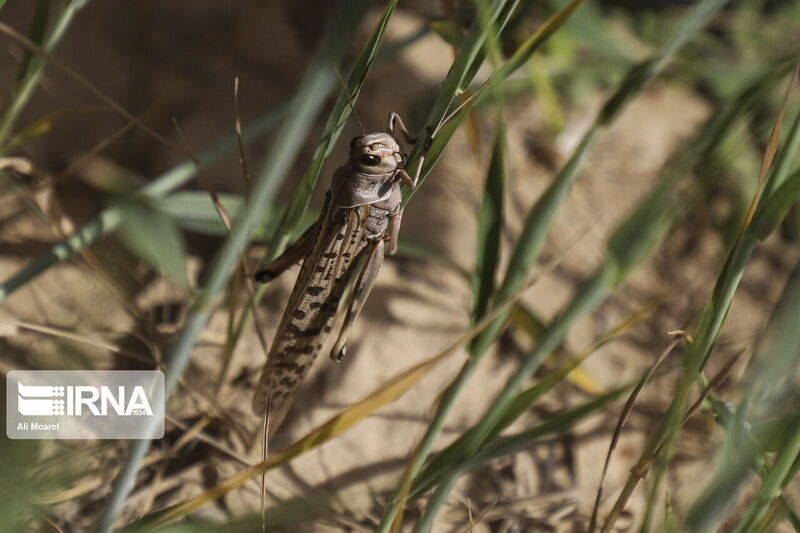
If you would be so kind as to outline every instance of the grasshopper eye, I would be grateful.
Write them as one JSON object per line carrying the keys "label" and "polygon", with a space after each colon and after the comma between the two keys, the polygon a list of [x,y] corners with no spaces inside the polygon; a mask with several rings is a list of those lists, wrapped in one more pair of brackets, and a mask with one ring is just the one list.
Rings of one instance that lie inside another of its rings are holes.
{"label": "grasshopper eye", "polygon": [[370,154],[362,154],[359,159],[360,163],[367,166],[375,166],[379,164],[381,160],[379,156],[374,155]]}

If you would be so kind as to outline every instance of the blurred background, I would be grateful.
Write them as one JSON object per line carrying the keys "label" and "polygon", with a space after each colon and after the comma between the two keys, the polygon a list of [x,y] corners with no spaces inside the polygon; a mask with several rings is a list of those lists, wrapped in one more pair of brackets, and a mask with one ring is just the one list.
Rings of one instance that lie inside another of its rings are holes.
{"label": "blurred background", "polygon": [[[358,418],[267,466],[264,520],[271,531],[386,531],[409,458],[430,435],[433,455],[449,446],[462,454],[417,476],[397,527],[404,531],[597,531],[616,503],[625,504],[607,531],[796,531],[798,432],[796,371],[800,213],[796,210],[800,100],[792,76],[800,55],[800,1],[422,1],[192,0],[154,1],[0,0],[0,180],[0,297],[0,369],[163,369],[207,282],[215,275],[229,231],[215,208],[213,194],[236,221],[264,179],[267,198],[231,280],[208,297],[209,312],[167,406],[167,432],[135,467],[134,488],[110,519],[118,529],[174,531],[259,531],[261,524],[262,423],[249,406],[268,347],[299,269],[294,268],[254,296],[248,275],[314,222],[330,179],[360,128],[352,116],[330,137],[329,117],[342,112],[343,84],[361,89],[352,105],[367,131],[384,131],[388,113],[399,112],[412,134],[424,137],[447,116],[456,129],[443,134],[404,213],[399,254],[387,259],[355,328],[346,362],[316,361],[269,453],[279,453],[349,406],[368,397]],[[90,531],[108,511],[113,481],[129,456],[131,441],[16,441],[0,439],[0,531]],[[504,389],[530,392],[476,450],[461,446],[467,429],[483,422]],[[483,350],[461,337],[495,306],[522,295]],[[447,85],[475,34],[486,37],[458,85]],[[399,385],[391,379],[439,354],[439,358]],[[364,46],[378,35],[380,43],[363,69]],[[645,478],[626,494],[637,461]],[[245,131],[241,156],[234,131],[239,119]],[[375,391],[399,391],[388,400],[367,396]],[[333,138],[324,162],[316,148]],[[615,452],[602,474],[613,436]],[[283,156],[285,173],[270,166]],[[303,135],[288,137],[287,122]]]}

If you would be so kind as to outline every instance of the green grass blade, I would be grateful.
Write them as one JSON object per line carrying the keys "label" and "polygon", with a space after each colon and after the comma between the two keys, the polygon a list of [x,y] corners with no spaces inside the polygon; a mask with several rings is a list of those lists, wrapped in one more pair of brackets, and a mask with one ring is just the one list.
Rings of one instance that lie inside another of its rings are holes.
{"label": "green grass blade", "polygon": [[[497,438],[468,460],[458,466],[458,476],[480,468],[490,461],[511,454],[528,449],[543,438],[551,435],[562,434],[568,431],[578,422],[587,416],[607,407],[633,386],[626,385],[576,407],[560,411],[547,420],[521,433]],[[457,476],[451,474],[438,486],[431,498],[426,510],[414,531],[429,531],[435,516],[435,510],[444,504]],[[413,494],[417,495],[436,483],[437,479],[427,479],[425,474],[414,483]]]}
{"label": "green grass blade", "polygon": [[[734,420],[727,424],[728,437],[718,461],[717,472],[705,491],[689,510],[683,530],[693,532],[714,531],[726,515],[732,511],[736,498],[740,496],[750,478],[749,473],[751,469],[756,469],[762,479],[762,485],[740,520],[736,531],[755,531],[754,523],[762,518],[767,509],[776,501],[785,506],[787,504],[781,493],[793,476],[792,466],[796,464],[800,450],[800,420],[796,416],[783,418],[768,431],[754,432],[749,429],[749,422]],[[774,440],[778,445],[778,455],[775,461],[768,460],[762,445],[766,440]],[[785,510],[789,519],[794,523],[798,517],[788,505]]]}
{"label": "green grass blade", "polygon": [[399,0],[391,0],[387,5],[380,20],[359,55],[346,81],[344,91],[338,98],[329,117],[309,166],[289,202],[288,207],[275,233],[270,240],[271,244],[271,256],[275,257],[282,252],[307,209],[325,159],[329,156],[351,112],[351,103],[355,104],[357,100],[364,82],[378,54],[386,28]]}
{"label": "green grass blade", "polygon": [[[774,412],[780,412],[780,406],[790,400],[788,377],[794,375],[800,360],[800,332],[795,325],[800,312],[800,263],[797,263],[784,288],[767,325],[756,354],[751,363],[755,370],[744,396],[733,416],[721,416],[727,431],[726,441],[721,453],[716,474],[704,492],[691,507],[686,518],[686,527],[692,531],[705,531],[713,528],[731,507],[738,493],[738,489],[746,480],[751,465],[762,463],[757,457],[765,453],[764,444],[774,439],[767,433],[779,432],[781,454],[790,452],[797,436],[789,432],[780,435],[782,429],[798,423],[796,417],[787,417],[779,424],[755,426],[759,419]],[[786,465],[774,462],[758,494],[748,510],[750,517],[743,516],[740,525],[756,519],[756,515],[778,495],[775,482],[786,479]]]}
{"label": "green grass blade", "polygon": [[451,270],[457,274],[467,282],[471,282],[472,274],[467,269],[448,256],[427,246],[415,241],[406,240],[401,238],[398,244],[398,250],[397,255],[401,257],[411,258],[440,264]]}
{"label": "green grass blade", "polygon": [[701,133],[694,138],[687,153],[691,159],[695,158],[692,154],[708,152],[710,148],[721,144],[723,136],[727,135],[734,121],[753,108],[756,104],[765,100],[776,85],[786,76],[797,61],[797,55],[800,50],[794,49],[785,54],[767,62],[742,89],[734,93],[727,102],[723,102],[720,109],[701,127]]}
{"label": "green grass blade", "polygon": [[784,182],[770,197],[763,200],[759,206],[759,208],[755,215],[753,224],[749,228],[749,233],[753,235],[759,240],[765,239],[778,225],[785,217],[788,212],[796,203],[800,194],[800,168],[784,181]]}
{"label": "green grass blade", "polygon": [[[570,34],[579,37],[593,52],[611,60],[616,63],[630,64],[634,59],[630,50],[617,41],[608,30],[608,24],[601,4],[590,2],[573,16],[569,20],[566,25]],[[562,3],[558,0],[548,0],[547,4],[551,10],[557,9]]]}
{"label": "green grass blade", "polygon": [[[231,234],[213,261],[203,287],[198,293],[186,322],[175,343],[165,359],[165,396],[169,396],[189,362],[192,350],[212,311],[214,302],[225,287],[249,239],[252,229],[263,217],[263,205],[270,203],[279,185],[301,148],[315,117],[334,86],[335,78],[330,65],[338,59],[351,35],[346,21],[357,13],[361,15],[369,3],[364,0],[344,1],[328,22],[318,50],[287,110],[287,117],[282,124],[266,160],[263,170],[254,184],[247,208],[235,222]],[[96,531],[110,531],[134,483],[139,467],[150,445],[150,440],[143,439],[132,442],[126,459],[116,479],[96,527]]]}
{"label": "green grass blade", "polygon": [[765,194],[769,195],[775,188],[782,185],[791,169],[792,165],[800,148],[800,111],[796,116],[784,145],[777,157],[771,174],[769,187],[766,188]]}
{"label": "green grass blade", "polygon": [[253,514],[228,519],[223,522],[207,520],[192,520],[179,523],[159,524],[162,515],[170,510],[169,508],[149,514],[123,529],[120,533],[146,533],[154,530],[160,533],[251,533],[262,530],[262,524],[266,527],[266,531],[278,530],[283,531],[289,531],[293,528],[300,528],[311,520],[322,517],[331,512],[334,502],[333,498],[317,495],[314,499],[302,498],[285,501],[266,510],[263,517],[259,514]]}
{"label": "green grass blade", "polygon": [[[497,0],[491,6],[488,14],[484,17],[477,17],[463,41],[443,83],[415,145],[410,154],[406,165],[410,175],[414,172],[422,154],[422,148],[430,144],[425,155],[425,163],[420,175],[420,184],[424,181],[438,160],[450,137],[457,127],[457,121],[437,132],[437,136],[433,137],[434,132],[443,127],[443,123],[457,98],[470,84],[485,55],[484,48],[489,32],[486,27],[492,27],[497,34],[501,34],[511,15],[518,4],[520,0]],[[405,191],[402,205],[405,206],[413,195],[413,191]]]}
{"label": "green grass blade", "polygon": [[[30,99],[38,83],[46,63],[43,58],[38,56],[32,58],[29,66],[26,70],[26,75],[19,86],[10,104],[5,110],[0,120],[0,147],[5,145],[12,133],[13,128]],[[87,4],[89,0],[71,0],[61,10],[52,29],[44,40],[42,48],[47,52],[51,52],[60,42],[78,11]]]}
{"label": "green grass blade", "polygon": [[[470,30],[449,72],[433,110],[426,121],[426,126],[409,158],[408,167],[413,170],[419,160],[420,148],[430,142],[425,158],[425,163],[420,175],[422,182],[437,162],[449,140],[463,119],[475,103],[474,99],[463,104],[455,115],[442,124],[460,86],[466,87],[471,80],[462,72],[470,68],[470,62],[481,56],[474,48],[481,46],[486,37],[478,35],[482,28],[491,27],[501,34],[516,4],[503,6],[499,1],[493,8],[489,16],[482,17]],[[506,66],[500,68],[492,78],[501,81],[524,64],[530,57],[568,18],[585,0],[574,0],[564,8],[555,14],[516,51]],[[472,363],[468,362],[445,393],[439,406],[412,460],[408,475],[415,476],[422,466],[433,445],[434,441],[441,430],[446,414],[459,392],[461,384],[467,381],[473,370]],[[388,531],[397,514],[397,502],[393,499],[385,511],[378,529],[382,533]],[[414,191],[404,195],[403,205],[407,204]],[[434,126],[439,128],[431,140]],[[498,71],[502,71],[502,76],[498,77]]]}
{"label": "green grass blade", "polygon": [[[432,140],[433,131],[441,126],[451,106],[463,89],[469,85],[485,55],[484,48],[489,32],[486,28],[491,28],[494,35],[499,35],[507,23],[519,0],[499,0],[476,19],[462,43],[434,104],[426,120],[425,126],[409,156],[407,163],[407,170],[413,174],[419,161],[422,147],[428,145],[425,156],[425,164],[420,175],[420,184],[435,165],[460,122],[454,120],[444,125]],[[385,510],[377,531],[384,533],[388,531],[397,517],[398,509],[397,500],[406,484],[421,468],[431,443],[424,440],[414,458],[407,473],[392,500]],[[438,434],[442,420],[430,425],[426,436]],[[413,193],[404,194],[402,206],[406,205]]]}
{"label": "green grass blade", "polygon": [[[51,6],[51,0],[38,0],[36,6],[31,22],[28,33],[28,37],[37,44],[41,44],[44,37]],[[25,50],[17,72],[16,79],[17,82],[23,81],[28,75],[30,65],[35,56],[30,50]]]}
{"label": "green grass blade", "polygon": [[161,270],[170,278],[183,287],[188,287],[186,272],[184,242],[175,222],[152,198],[139,194],[117,194],[111,197],[111,203],[120,213],[122,220],[120,236],[132,251],[156,269]]}
{"label": "green grass blade", "polygon": [[[621,274],[630,269],[634,261],[644,256],[644,250],[634,247],[627,251],[626,239],[631,239],[632,245],[638,239],[632,234],[632,229],[642,227],[645,235],[657,235],[660,228],[668,223],[665,217],[678,216],[684,212],[685,205],[680,209],[669,209],[669,194],[679,178],[685,175],[698,161],[702,161],[724,141],[726,133],[732,130],[736,120],[750,110],[757,101],[766,95],[777,79],[785,75],[791,67],[794,58],[787,56],[765,66],[765,71],[746,87],[700,128],[695,138],[688,142],[684,150],[665,171],[665,177],[611,238],[609,242],[612,250],[617,249],[609,258],[604,268],[610,274],[619,269]],[[431,463],[430,468],[436,463],[454,462],[461,455],[465,441],[473,435],[469,431],[452,444]],[[524,400],[524,393],[515,398],[513,405],[519,406]],[[556,333],[546,329],[540,337],[546,339]],[[510,421],[512,409],[507,409],[503,420]],[[542,354],[536,352],[538,345],[529,357],[541,358]],[[460,380],[469,366],[465,365],[456,381]],[[498,432],[505,423],[500,423],[491,434]],[[602,277],[602,272],[598,272],[594,277]],[[552,338],[548,343],[557,345]],[[574,301],[571,306],[580,305]]]}
{"label": "green grass blade", "polygon": [[[456,113],[440,126],[425,156],[425,164],[420,175],[421,183],[425,179],[441,156],[445,147],[461,122],[478,103],[494,93],[509,76],[525,65],[535,52],[555,33],[586,0],[572,0],[569,4],[557,12],[551,17],[515,51],[506,63],[498,69],[476,95],[462,105]],[[441,124],[447,115],[432,114],[427,124]],[[415,148],[409,158],[409,167],[414,168],[418,161],[419,153]],[[498,32],[502,32],[503,24],[497,24],[494,19],[487,17],[482,23],[486,25],[494,23]],[[426,136],[417,144],[417,148],[430,140],[431,130],[425,129]],[[415,191],[409,191],[404,197],[403,206],[407,203]]]}
{"label": "green grass blade", "polygon": [[506,161],[507,157],[506,149],[505,126],[501,110],[497,112],[493,149],[485,181],[484,191],[478,214],[478,230],[476,246],[476,260],[472,285],[474,302],[472,314],[472,323],[478,322],[490,307],[490,299],[495,290],[495,280],[497,272],[504,217],[503,203],[507,169]]}
{"label": "green grass blade", "polygon": [[[558,368],[548,373],[538,382],[516,396],[505,413],[504,417],[492,433],[492,439],[505,427],[533,405],[536,401],[580,367],[589,356],[602,346],[614,340],[627,331],[634,324],[649,314],[653,307],[647,306],[621,322],[593,344],[581,354],[577,356],[568,355],[569,361]],[[460,448],[467,439],[469,434],[464,434],[430,462],[421,475],[427,480],[437,479],[462,457]],[[524,320],[525,328],[534,339],[539,340],[546,332],[547,328],[523,306],[518,305],[515,312]],[[431,488],[417,483],[415,487],[417,493]]]}
{"label": "green grass blade", "polygon": [[[216,235],[227,235],[228,231],[220,219],[213,200],[206,191],[180,191],[162,199],[160,203],[166,213],[173,217],[180,225],[199,232]],[[217,195],[220,203],[228,215],[233,219],[237,218],[245,207],[245,199],[243,195],[222,193]],[[278,210],[274,206],[269,206],[264,210],[268,212],[264,224],[275,223],[273,213]]]}
{"label": "green grass blade", "polygon": [[26,533],[32,530],[31,517],[42,511],[42,507],[36,504],[36,497],[47,490],[52,490],[57,483],[65,481],[61,479],[37,479],[29,474],[28,468],[38,460],[37,451],[29,442],[22,440],[2,439],[0,443],[0,454],[4,458],[0,465],[0,531],[11,533]]}
{"label": "green grass blade", "polygon": [[538,425],[532,428],[517,434],[499,437],[490,443],[468,461],[462,465],[465,471],[472,471],[497,458],[527,449],[534,443],[545,436],[564,433],[570,430],[577,422],[594,413],[609,406],[632,388],[633,384],[629,384],[602,395],[576,407],[560,411]]}
{"label": "green grass blade", "polygon": [[[685,356],[684,373],[675,394],[675,398],[658,428],[649,441],[638,464],[644,464],[657,456],[660,449],[669,448],[675,435],[681,426],[686,400],[697,375],[702,368],[716,340],[749,257],[756,244],[753,239],[742,240],[738,239],[730,253],[707,306],[703,312],[694,341],[689,347]],[[619,515],[632,491],[638,483],[639,477],[631,476],[627,484],[607,518],[603,528],[610,527]]]}
{"label": "green grass blade", "polygon": [[[530,57],[567,19],[585,0],[574,0],[552,17],[518,49],[509,61],[495,73],[490,83],[486,87],[491,89],[491,83],[499,83],[525,63]],[[474,363],[468,362],[445,393],[441,403],[412,461],[410,475],[415,475],[420,469],[444,423],[444,419],[462,384],[466,382],[472,373]],[[459,112],[439,128],[426,154],[425,165],[420,175],[423,180],[437,162],[449,140],[463,119],[475,103],[474,99],[461,106]],[[396,502],[392,502],[384,514],[379,531],[387,531],[390,523],[396,513]],[[486,17],[481,24],[495,24],[500,32],[506,21],[502,24],[497,24],[494,19]],[[438,118],[434,119],[434,114],[429,117],[428,124],[441,123],[445,116],[443,112]],[[414,156],[420,155],[416,151],[411,154],[409,167],[416,163]],[[412,193],[404,196],[404,204],[410,199]],[[427,128],[427,140],[432,132]],[[426,142],[423,140],[417,147]],[[492,93],[488,90],[485,94]]]}
{"label": "green grass blade", "polygon": [[[608,125],[627,102],[655,76],[667,62],[709,18],[725,4],[725,0],[705,0],[690,13],[674,35],[654,57],[633,68],[615,93],[608,101],[566,165],[528,214],[518,243],[514,250],[502,285],[497,294],[498,300],[504,300],[507,294],[513,294],[523,283],[537,258],[556,212],[577,176],[581,165],[592,146],[600,128]],[[618,265],[608,262],[583,289],[579,296],[555,322],[516,375],[511,379],[476,427],[465,435],[463,452],[466,457],[478,451],[503,417],[503,412],[516,394],[522,382],[563,339],[573,320],[599,305],[618,281],[622,272],[619,268],[642,254],[622,257],[624,263]],[[472,373],[476,358],[467,362],[440,404],[434,419],[443,419],[442,413],[452,405],[452,396],[457,395]],[[499,333],[506,317],[504,316],[494,322],[476,342],[477,354],[484,354]],[[656,234],[664,229],[664,221],[660,219],[649,226]]]}
{"label": "green grass blade", "polygon": [[[504,427],[528,409],[534,402],[552,389],[574,370],[580,366],[583,362],[594,350],[591,350],[579,357],[573,359],[568,363],[554,371],[547,374],[542,380],[521,393],[515,398],[506,414],[506,418],[500,423],[493,436],[499,432],[500,428]],[[452,469],[452,465],[456,464],[460,455],[459,442],[458,441],[437,455],[426,467],[415,482],[413,488],[412,497],[416,497],[428,490],[447,472]],[[462,443],[465,439],[459,439]]]}
{"label": "green grass blade", "polygon": [[[579,171],[595,140],[600,127],[608,124],[618,112],[622,105],[630,99],[636,90],[640,90],[647,80],[640,72],[645,71],[652,77],[658,72],[651,67],[655,65],[664,65],[668,57],[663,50],[658,56],[645,62],[648,68],[634,67],[624,83],[609,100],[598,117],[593,127],[589,129],[570,159],[553,182],[529,212],[524,224],[522,233],[512,255],[503,283],[498,293],[498,299],[503,300],[509,294],[513,294],[524,282],[529,272],[536,261],[556,212],[577,177]],[[497,320],[478,340],[483,343],[481,351],[485,351],[499,333],[503,320]],[[677,50],[674,39],[668,42],[670,54]],[[689,34],[681,30],[679,33],[685,41]],[[695,27],[694,17],[689,17],[689,26]],[[715,4],[718,8],[722,6],[720,2],[705,2]]]}
{"label": "green grass blade", "polygon": [[[491,82],[493,84],[500,84],[505,80],[513,73],[525,65],[536,51],[558,30],[562,27],[585,2],[585,0],[572,0],[572,1],[552,15],[543,25],[522,44],[502,67],[498,71]],[[492,88],[491,84],[488,88]]]}
{"label": "green grass blade", "polygon": [[[627,102],[643,88],[687,41],[689,37],[707,22],[711,15],[725,4],[725,0],[706,0],[700,4],[673,36],[654,57],[632,68],[619,87],[604,105],[594,124],[584,135],[577,149],[550,186],[530,211],[523,226],[523,231],[510,261],[504,281],[499,293],[499,299],[504,299],[504,295],[513,293],[524,281],[539,255],[543,242],[547,235],[556,211],[577,177],[579,171],[595,140],[599,129],[609,124]],[[496,325],[486,337],[485,341],[488,346],[497,333]]]}
{"label": "green grass blade", "polygon": [[[684,370],[666,414],[645,447],[638,464],[650,464],[663,448],[668,450],[683,425],[684,411],[690,391],[705,365],[715,344],[750,257],[764,231],[777,225],[776,213],[784,212],[780,199],[772,203],[757,193],[752,205],[753,216],[751,221],[746,219],[727,257],[709,300],[703,310],[695,335],[695,340],[689,347],[684,357]],[[622,511],[628,499],[638,483],[639,476],[631,476],[611,511],[603,529],[610,527]],[[797,185],[789,178],[782,187],[793,187]]]}
{"label": "green grass blade", "polygon": [[[227,236],[229,231],[221,220],[210,195],[204,191],[182,191],[170,195],[160,200],[159,204],[165,213],[172,217],[182,228],[203,234],[217,236]],[[265,213],[265,219],[253,229],[253,241],[267,242],[268,237],[273,234],[284,211],[283,206],[269,205],[264,207]],[[244,197],[239,194],[217,194],[225,211],[234,220],[245,207],[246,202]],[[312,210],[304,215],[299,224],[300,230],[304,230],[315,221],[318,215],[317,211]]]}
{"label": "green grass blade", "polygon": [[580,287],[576,296],[562,313],[558,315],[543,334],[534,349],[526,355],[519,369],[507,383],[498,397],[493,401],[492,406],[477,425],[465,435],[462,452],[466,456],[475,453],[487,438],[512,421],[508,413],[510,409],[519,410],[520,405],[516,398],[523,382],[542,363],[546,357],[560,345],[571,327],[579,318],[594,310],[601,302],[605,300],[619,279],[619,272],[614,262],[606,262],[587,283]]}

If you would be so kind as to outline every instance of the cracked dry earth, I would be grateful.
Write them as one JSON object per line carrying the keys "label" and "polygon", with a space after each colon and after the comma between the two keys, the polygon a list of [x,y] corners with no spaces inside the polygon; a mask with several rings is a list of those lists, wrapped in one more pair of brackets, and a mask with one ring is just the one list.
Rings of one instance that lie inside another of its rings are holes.
{"label": "cracked dry earth", "polygon": [[[470,270],[474,252],[475,218],[493,130],[489,112],[475,119],[481,150],[476,154],[463,130],[405,211],[401,239],[426,246],[448,261],[399,256],[384,263],[373,292],[355,326],[348,358],[339,366],[323,357],[315,363],[271,449],[280,449],[402,371],[446,348],[468,328],[469,283],[451,263]],[[311,47],[288,1],[265,6],[244,2],[236,15],[206,2],[194,14],[200,24],[218,18],[215,32],[203,37],[200,52],[183,42],[189,57],[169,53],[141,78],[143,65],[175,48],[174,39],[198,41],[191,27],[178,22],[182,1],[170,7],[147,1],[150,10],[163,9],[147,38],[112,34],[107,6],[90,6],[60,56],[125,104],[145,110],[168,131],[168,116],[177,116],[190,146],[204,146],[229,129],[230,109],[212,102],[230,98],[232,76],[241,75],[244,120],[290,94]],[[148,270],[113,238],[103,238],[90,252],[53,268],[1,304],[3,335],[0,368],[137,368],[136,357],[160,357],[170,342],[187,301],[186,295]],[[709,113],[706,103],[689,91],[657,84],[635,101],[599,141],[559,215],[537,270],[544,273],[522,300],[544,320],[550,320],[603,259],[606,237],[657,180],[660,167]],[[249,328],[227,367],[220,361],[228,325],[227,302],[221,302],[201,338],[178,392],[169,403],[166,438],[153,446],[121,521],[196,496],[260,460],[259,419],[250,412],[250,401],[264,355],[254,330]],[[583,366],[583,375],[557,387],[511,428],[521,429],[565,406],[638,377],[672,339],[663,332],[683,328],[699,309],[720,266],[720,243],[700,213],[669,237],[661,248],[599,311],[572,330],[564,348],[578,354],[631,314],[661,300],[665,302],[617,341],[601,348]],[[334,510],[294,531],[351,531],[372,530],[440,396],[465,359],[460,349],[405,395],[340,436],[267,475],[267,503],[295,499],[330,502]],[[472,531],[580,531],[587,525],[609,441],[620,405],[579,423],[572,432],[493,463],[460,479],[436,525],[436,531],[460,531],[472,522]],[[59,128],[27,150],[41,184],[34,198],[41,217],[7,190],[3,198],[3,237],[0,276],[7,277],[98,211],[103,198],[87,185],[103,168],[127,168],[143,176],[154,176],[181,158],[135,134],[65,174],[68,165],[112,130],[110,117],[94,118],[95,126],[72,134]],[[548,135],[536,103],[524,98],[510,104],[508,115],[509,185],[502,249],[506,259],[527,211],[569,154],[601,103],[601,97],[569,112],[563,132]],[[402,51],[391,63],[376,66],[357,105],[362,122],[380,128],[388,110],[416,117],[449,68],[451,50],[430,33]],[[41,462],[59,457],[71,480],[48,497],[58,500],[56,523],[66,531],[82,531],[96,517],[123,454],[124,442],[39,442]],[[720,350],[732,354],[750,345],[778,294],[769,279],[791,264],[778,242],[768,242],[748,273],[729,319]],[[449,418],[436,448],[441,448],[476,421],[516,366],[531,341],[511,329],[484,359]],[[674,372],[649,384],[623,433],[607,477],[603,510],[612,504],[642,446],[669,401]],[[714,448],[713,421],[699,416],[679,440],[670,478],[676,492],[705,478]],[[218,519],[258,512],[260,486],[256,478],[193,515]],[[298,270],[294,268],[271,284],[259,309],[259,321],[269,343]],[[44,83],[33,109],[82,104],[90,98],[53,74]],[[206,170],[195,186],[240,190],[237,161],[232,157]],[[399,10],[389,26],[389,42],[413,34],[425,22],[417,10]],[[197,276],[219,241],[195,235],[189,237],[192,273]],[[127,65],[115,78],[105,78],[79,58],[98,41],[109,45],[97,52],[96,64]],[[618,528],[632,527],[641,517],[645,491],[636,491]],[[285,43],[280,51],[231,35],[263,35],[266,26]],[[347,141],[358,129],[350,124],[326,166],[325,177],[344,160]],[[47,325],[78,334],[80,341],[33,330],[25,325]],[[257,142],[247,148],[254,160],[269,144]],[[303,173],[302,159],[290,173],[288,188]],[[413,501],[406,516],[415,518],[422,504]],[[126,56],[137,39],[142,39],[136,55]],[[311,139],[302,154],[306,161],[314,146]],[[262,251],[255,246],[250,256],[254,265]],[[193,53],[206,59],[196,64]]]}

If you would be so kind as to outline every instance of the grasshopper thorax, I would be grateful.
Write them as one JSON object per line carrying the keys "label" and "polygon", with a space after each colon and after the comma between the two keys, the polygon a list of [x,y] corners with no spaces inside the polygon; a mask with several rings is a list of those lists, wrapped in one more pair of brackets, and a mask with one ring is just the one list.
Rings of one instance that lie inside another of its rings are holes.
{"label": "grasshopper thorax", "polygon": [[364,174],[379,176],[393,173],[399,168],[402,161],[402,157],[398,143],[389,133],[378,132],[355,138],[350,143],[349,161],[350,167],[357,172]]}

